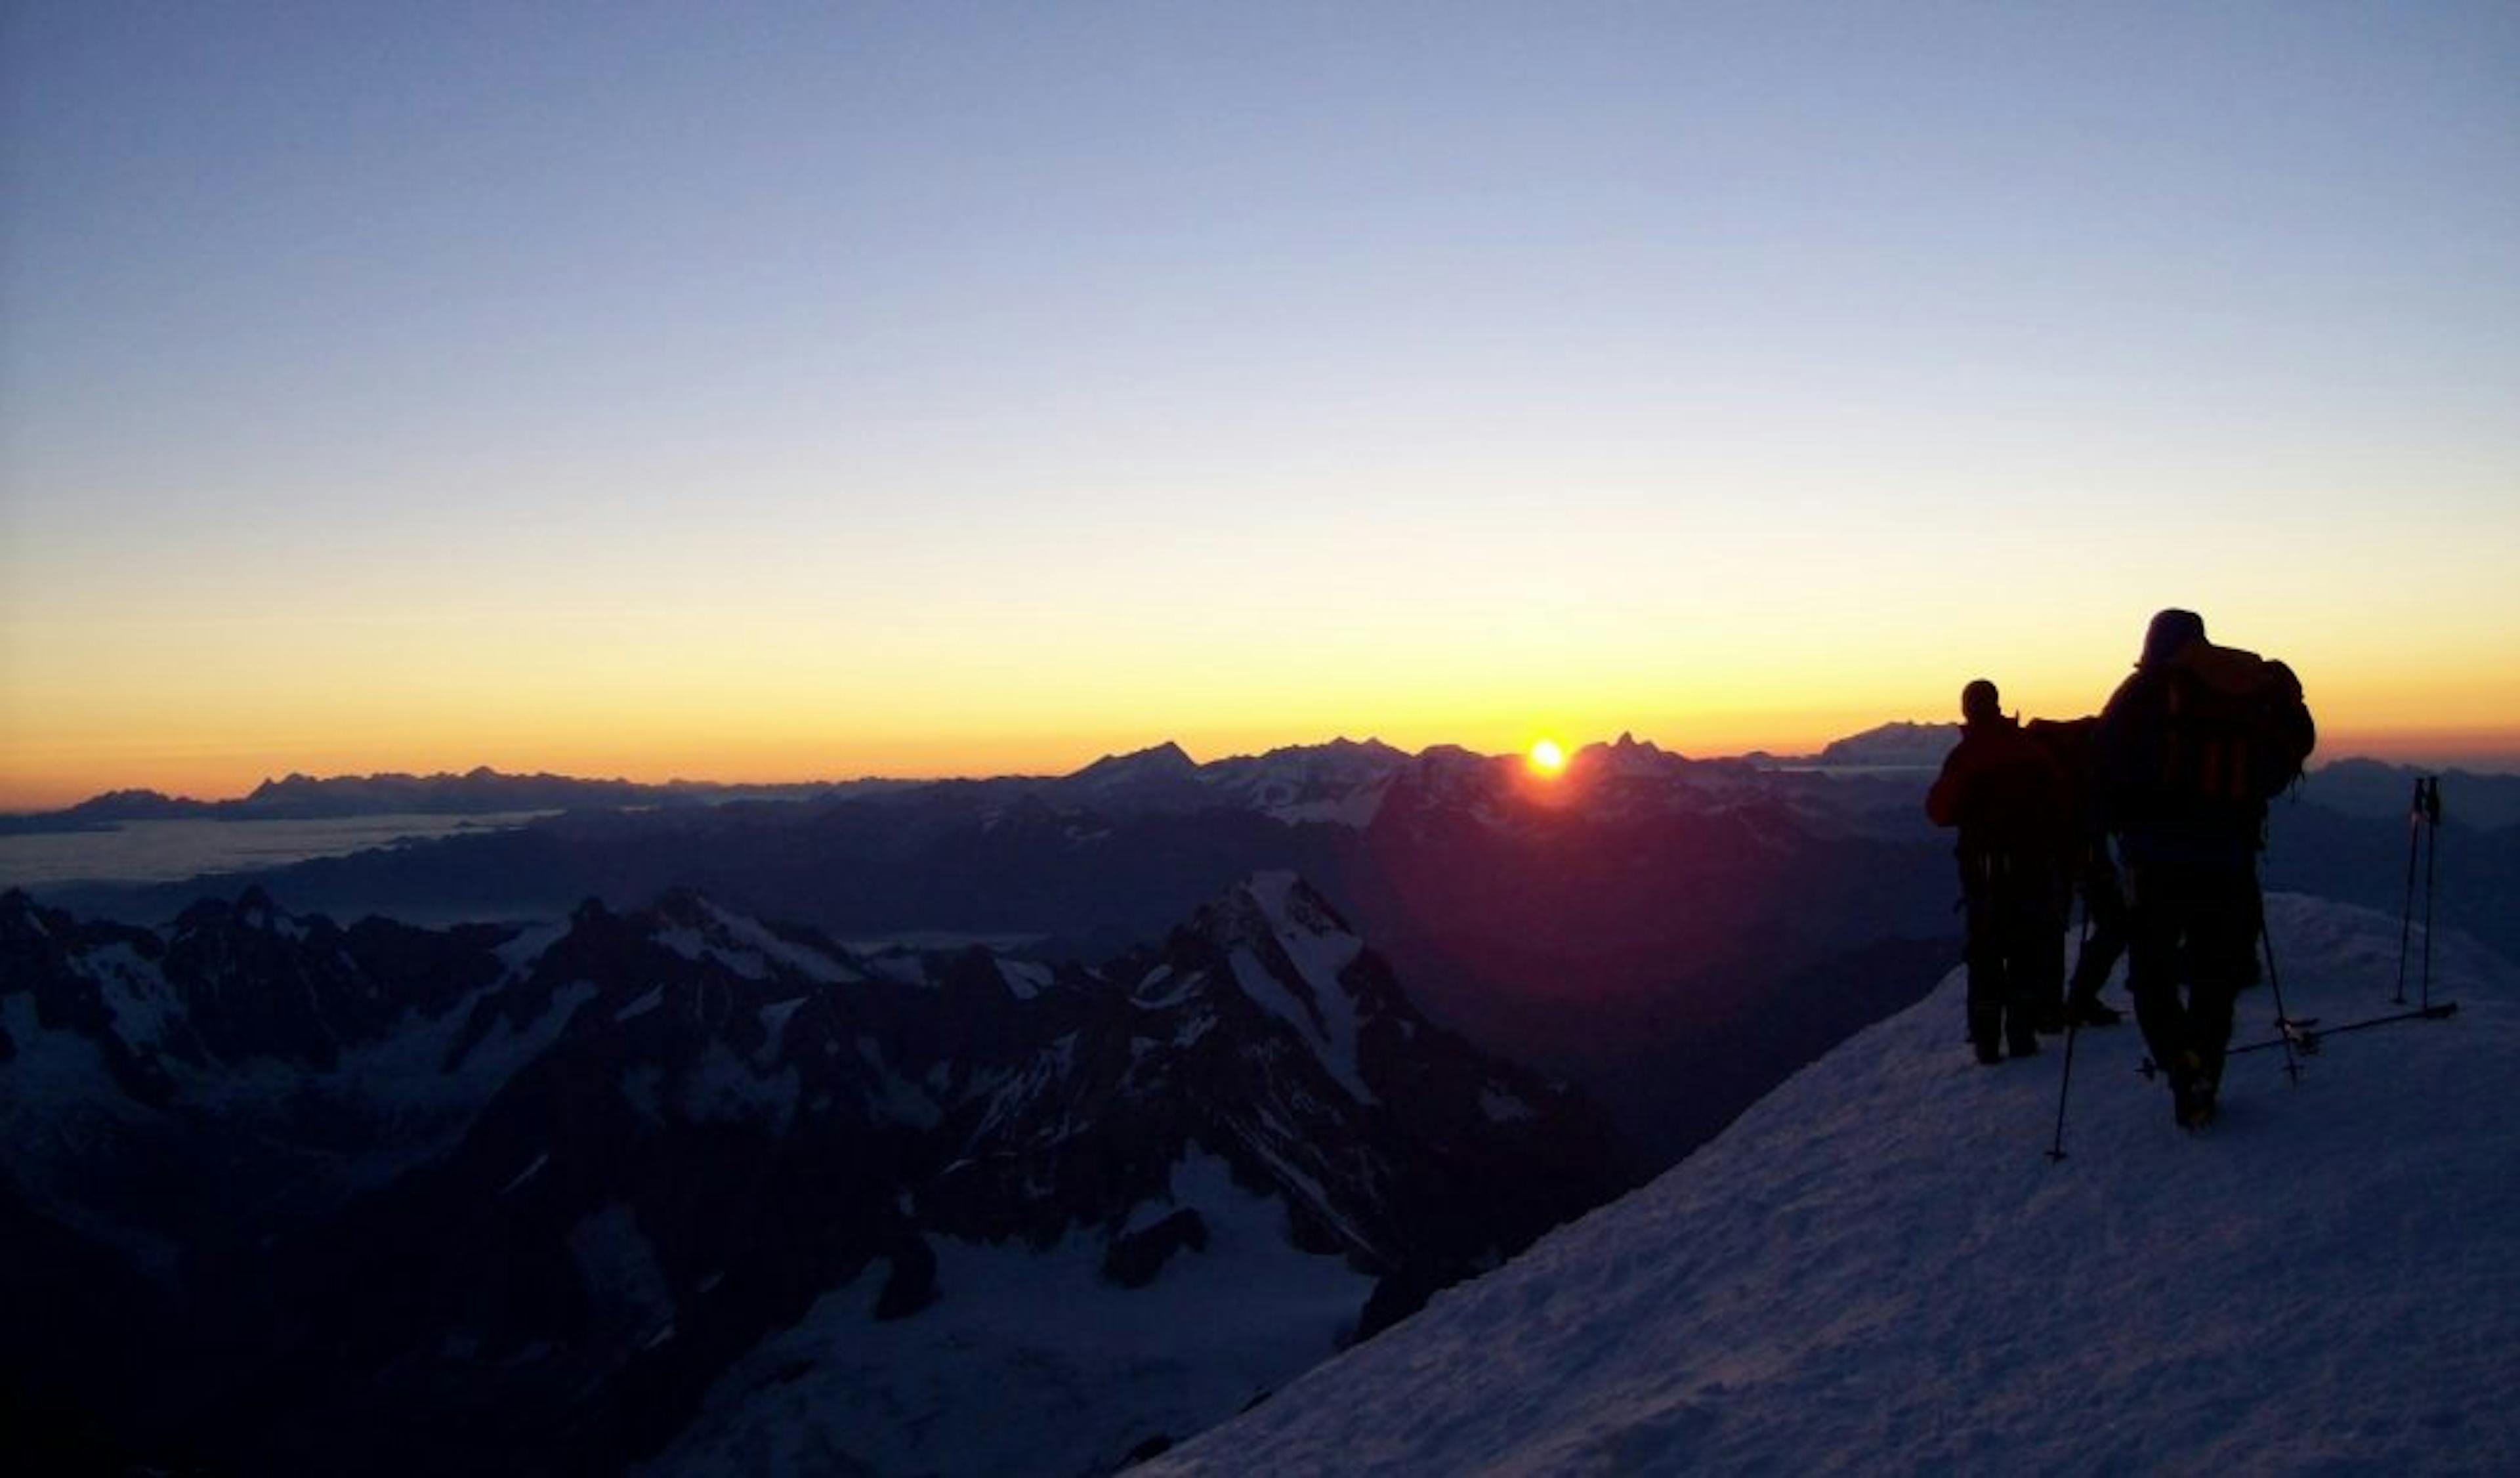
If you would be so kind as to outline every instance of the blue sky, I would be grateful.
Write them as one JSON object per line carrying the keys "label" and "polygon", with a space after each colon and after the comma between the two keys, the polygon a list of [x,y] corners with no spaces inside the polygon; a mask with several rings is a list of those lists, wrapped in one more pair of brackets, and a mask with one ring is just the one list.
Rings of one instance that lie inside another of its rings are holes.
{"label": "blue sky", "polygon": [[2273,6],[11,6],[6,12],[0,372],[0,791],[309,769],[505,765],[792,775],[1055,764],[1178,734],[1205,752],[1351,732],[1498,745],[1634,728],[1684,748],[1801,741],[1881,717],[1939,717],[1977,670],[2052,711],[2097,702],[2155,605],[2196,605],[2228,639],[2284,651],[2355,731],[2454,730],[2471,749],[2520,729],[2520,614],[2503,570],[2520,519],[2520,7]]}

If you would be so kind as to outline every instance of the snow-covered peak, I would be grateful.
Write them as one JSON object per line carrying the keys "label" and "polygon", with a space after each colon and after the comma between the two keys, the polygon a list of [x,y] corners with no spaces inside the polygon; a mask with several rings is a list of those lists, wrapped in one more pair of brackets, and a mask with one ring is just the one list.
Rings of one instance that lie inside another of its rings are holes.
{"label": "snow-covered peak", "polygon": [[1201,770],[1201,780],[1222,800],[1262,812],[1287,824],[1328,823],[1361,829],[1372,822],[1394,778],[1411,763],[1411,755],[1376,739],[1353,741],[1341,738],[1325,744],[1282,747],[1258,756],[1239,756],[1214,762]]}
{"label": "snow-covered peak", "polygon": [[1498,756],[1483,754],[1458,745],[1438,744],[1424,749],[1417,756],[1416,767],[1420,774],[1428,777],[1455,778],[1485,777],[1495,771],[1501,761]]}
{"label": "snow-covered peak", "polygon": [[[2273,1045],[2232,1056],[2222,1123],[2198,1137],[2174,1126],[2165,1088],[2137,1074],[2144,1045],[2132,1025],[2078,1037],[2062,1160],[2050,1161],[2064,1053],[1978,1068],[1962,1044],[1959,973],[1919,1006],[1860,1035],[1778,1089],[1717,1141],[1648,1187],[1546,1238],[1528,1253],[1146,1469],[1151,1473],[2520,1471],[2520,1405],[2508,1400],[2520,1324],[2520,977],[2506,962],[2445,937],[2438,945],[2433,999],[2457,999],[2458,1014],[2324,1037],[2295,1085]],[[2280,895],[2269,905],[2287,1007],[2330,1029],[2392,1014],[2399,918]],[[2244,995],[2235,1046],[2274,1042],[2272,991]]]}
{"label": "snow-covered peak", "polygon": [[1273,870],[1256,873],[1239,885],[1238,893],[1248,898],[1282,941],[1295,936],[1343,936],[1353,940],[1354,931],[1326,899],[1291,870]]}
{"label": "snow-covered peak", "polygon": [[767,980],[782,966],[820,984],[832,984],[863,978],[863,972],[834,949],[807,938],[792,938],[756,919],[729,912],[698,892],[680,888],[660,897],[652,908],[658,944],[694,962],[713,958],[732,971],[748,979]]}
{"label": "snow-covered peak", "polygon": [[1481,754],[1458,746],[1437,744],[1418,753],[1394,782],[1401,796],[1386,805],[1386,811],[1396,809],[1399,816],[1413,821],[1431,815],[1457,815],[1473,818],[1492,827],[1500,824],[1502,807],[1512,789],[1511,778],[1523,768],[1518,757]]}
{"label": "snow-covered peak", "polygon": [[1371,1010],[1344,977],[1365,947],[1326,900],[1290,872],[1255,873],[1203,916],[1205,934],[1226,954],[1231,980],[1254,1004],[1292,1026],[1318,1056],[1327,1072],[1359,1103],[1377,1101],[1364,1074],[1361,1050],[1364,1018]]}
{"label": "snow-covered peak", "polygon": [[1959,727],[1957,723],[1895,721],[1832,741],[1809,762],[1831,767],[1930,768],[1937,767],[1958,739]]}

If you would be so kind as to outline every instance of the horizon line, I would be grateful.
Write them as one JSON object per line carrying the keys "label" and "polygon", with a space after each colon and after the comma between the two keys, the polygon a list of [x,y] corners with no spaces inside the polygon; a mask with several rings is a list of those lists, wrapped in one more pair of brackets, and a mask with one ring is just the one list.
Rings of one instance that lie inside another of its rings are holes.
{"label": "horizon line", "polygon": [[[1442,741],[1413,749],[1370,736],[1358,740],[1339,734],[1331,739],[1196,758],[1186,743],[1167,738],[1136,748],[1112,750],[1069,769],[860,774],[727,780],[679,774],[656,780],[541,768],[509,770],[485,763],[463,769],[339,771],[322,775],[292,768],[232,794],[199,796],[143,784],[109,786],[55,805],[0,801],[0,817],[51,815],[114,796],[156,796],[171,802],[215,805],[247,800],[266,789],[295,782],[320,784],[367,781],[448,781],[483,777],[502,780],[544,780],[589,784],[619,784],[651,789],[688,787],[790,789],[886,784],[916,785],[997,781],[1054,781],[1079,775],[1098,766],[1171,749],[1197,767],[1339,745],[1385,748],[1412,760],[1439,750],[1457,750],[1492,760],[1509,760],[1527,751],[1511,748],[1489,751]],[[2355,761],[2408,770],[2492,777],[2520,775],[2520,748],[2456,751],[2460,746],[2424,746],[2420,757],[2407,753],[2420,744],[2418,737],[2398,737],[2373,749],[2367,736],[2326,757],[2313,756],[2305,775]],[[1898,730],[1958,731],[1957,721],[1895,719],[1834,739],[1815,750],[1790,752],[1756,747],[1721,753],[1690,754],[1624,731],[1614,739],[1596,739],[1569,751],[1576,756],[1628,743],[1688,763],[1758,762],[1817,762],[1833,746]],[[1881,770],[1931,769],[1930,762],[1869,766]]]}

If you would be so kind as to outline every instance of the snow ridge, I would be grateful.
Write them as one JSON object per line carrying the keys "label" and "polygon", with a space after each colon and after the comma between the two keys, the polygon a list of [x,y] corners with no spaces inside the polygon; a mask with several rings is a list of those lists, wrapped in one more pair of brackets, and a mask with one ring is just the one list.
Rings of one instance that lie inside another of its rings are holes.
{"label": "snow ridge", "polygon": [[[1266,1404],[1143,1469],[1149,1473],[2520,1471],[2520,1406],[2509,1401],[2520,1305],[2520,971],[2486,951],[2445,937],[2433,994],[2460,1001],[2457,1015],[2330,1038],[2294,1086],[2272,1049],[2232,1058],[2223,1122],[2201,1137],[2175,1128],[2164,1089],[2135,1074],[2143,1046],[2132,1026],[2079,1038],[2064,1160],[2048,1161],[2063,1053],[1980,1069],[1960,1044],[1961,975],[1915,1008],[1867,1031],[1782,1086],[1720,1139],[1648,1187],[1545,1238],[1523,1257],[1295,1382]],[[2399,919],[2280,894],[2269,900],[2288,1008],[2333,1026],[2390,1013]],[[2273,1005],[2264,987],[2243,996],[2237,1044],[2272,1040]]]}

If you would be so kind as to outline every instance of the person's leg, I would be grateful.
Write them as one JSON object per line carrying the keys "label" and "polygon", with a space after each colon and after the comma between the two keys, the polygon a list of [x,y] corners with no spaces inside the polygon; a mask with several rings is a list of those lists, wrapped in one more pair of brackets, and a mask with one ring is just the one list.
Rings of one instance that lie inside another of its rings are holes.
{"label": "person's leg", "polygon": [[2188,1045],[2186,1014],[2179,995],[2180,919],[2173,880],[2163,869],[2131,869],[2128,919],[2128,988],[2144,1040],[2154,1061],[2166,1069],[2173,1067]]}
{"label": "person's leg", "polygon": [[[2041,941],[2036,926],[2036,910],[2029,879],[2010,859],[2000,859],[1990,872],[1987,892],[1991,938],[1990,958],[1996,966],[2002,1035],[2012,1056],[2036,1054],[2038,1048],[2036,1034],[2043,1004],[2039,997]],[[2048,951],[2053,952],[2054,940],[2043,941]]]}
{"label": "person's leg", "polygon": [[2091,866],[2083,878],[2083,891],[2090,928],[2080,945],[2069,994],[2068,1009],[2073,1018],[2086,1025],[2112,1024],[2119,1019],[2118,1013],[2101,1003],[2098,996],[2115,964],[2126,952],[2128,940],[2127,911],[2121,882],[2114,868],[2103,856]]}
{"label": "person's leg", "polygon": [[2191,1047],[2202,1064],[2202,1077],[2209,1090],[2218,1090],[2232,1028],[2235,1002],[2239,992],[2257,977],[2257,947],[2262,918],[2254,875],[2246,869],[2209,874],[2199,879],[2197,906],[2191,930],[2192,978],[2189,990],[2188,1026]]}
{"label": "person's leg", "polygon": [[1966,997],[1968,1034],[1978,1061],[1990,1063],[2001,1060],[2005,976],[1992,902],[1980,891],[1967,898]]}
{"label": "person's leg", "polygon": [[2066,1029],[2065,918],[2066,878],[2053,869],[2042,869],[2022,900],[2020,963],[2026,972],[2025,993],[2033,1002],[2037,1031],[2052,1034]]}

